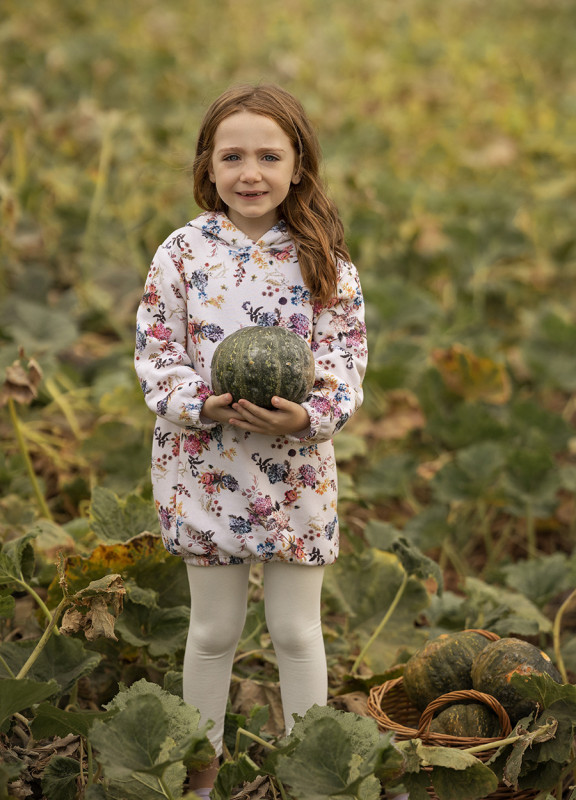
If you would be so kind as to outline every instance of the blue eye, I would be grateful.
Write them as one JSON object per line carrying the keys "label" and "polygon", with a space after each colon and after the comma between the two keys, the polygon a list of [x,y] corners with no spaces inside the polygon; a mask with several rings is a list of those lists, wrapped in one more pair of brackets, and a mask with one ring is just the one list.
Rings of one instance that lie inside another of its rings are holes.
{"label": "blue eye", "polygon": [[264,160],[272,162],[280,160],[278,158],[278,157],[271,154],[269,154],[264,156]]}
{"label": "blue eye", "polygon": [[224,161],[234,161],[239,160],[239,156],[235,154],[231,154],[224,157]]}

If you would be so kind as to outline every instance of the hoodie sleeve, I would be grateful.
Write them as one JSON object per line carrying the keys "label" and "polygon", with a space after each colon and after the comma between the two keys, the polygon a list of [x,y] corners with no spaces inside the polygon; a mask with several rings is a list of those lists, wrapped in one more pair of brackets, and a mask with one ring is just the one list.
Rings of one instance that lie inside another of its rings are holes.
{"label": "hoodie sleeve", "polygon": [[187,350],[188,320],[183,264],[177,243],[177,236],[165,242],[156,252],[146,282],[144,294],[137,313],[135,367],[148,407],[159,416],[180,427],[212,428],[216,423],[201,419],[201,411],[205,398],[214,392],[196,371]]}
{"label": "hoodie sleeve", "polygon": [[312,348],[316,363],[316,377],[313,391],[302,405],[307,410],[311,422],[309,431],[301,437],[300,441],[320,442],[328,440],[334,436],[361,405],[363,398],[362,383],[367,365],[367,348],[363,298],[356,268],[351,263],[340,263],[337,294],[332,304],[325,306],[317,305],[315,309]]}

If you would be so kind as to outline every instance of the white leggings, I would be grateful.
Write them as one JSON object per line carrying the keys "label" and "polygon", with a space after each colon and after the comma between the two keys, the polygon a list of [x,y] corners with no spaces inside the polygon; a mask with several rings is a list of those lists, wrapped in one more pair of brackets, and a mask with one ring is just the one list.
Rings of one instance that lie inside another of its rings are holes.
{"label": "white leggings", "polygon": [[[198,567],[187,565],[191,596],[191,618],[184,660],[183,683],[184,700],[200,710],[202,722],[211,720],[215,723],[208,735],[217,753],[221,755],[224,721],[234,656],[245,623],[250,565],[238,565],[219,567]],[[324,568],[272,562],[264,565],[264,590],[266,621],[278,661],[281,693],[286,732],[290,731],[294,723],[292,713],[303,715],[313,704],[325,705],[327,700],[327,669],[320,615],[320,599]]]}

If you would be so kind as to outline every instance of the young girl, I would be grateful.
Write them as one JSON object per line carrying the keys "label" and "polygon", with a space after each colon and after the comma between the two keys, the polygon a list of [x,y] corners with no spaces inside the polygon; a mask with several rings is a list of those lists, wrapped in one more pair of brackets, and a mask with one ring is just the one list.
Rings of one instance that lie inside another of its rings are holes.
{"label": "young girl", "polygon": [[[148,406],[156,413],[151,476],[165,547],[186,562],[191,590],[191,619],[184,661],[184,699],[201,711],[202,719],[215,721],[209,735],[217,753],[221,754],[224,719],[234,654],[245,621],[250,563],[263,562],[266,620],[277,657],[286,730],[292,729],[294,712],[302,716],[312,705],[327,703],[327,671],[320,619],[320,596],[324,568],[338,555],[337,482],[332,439],[360,405],[367,354],[362,296],[357,273],[349,259],[339,215],[325,193],[319,177],[319,143],[300,103],[283,89],[273,85],[231,88],[213,103],[202,121],[193,168],[195,201],[205,212],[170,235],[155,254],[138,314],[136,368]],[[315,386],[301,405],[275,396],[272,411],[211,391],[210,364],[216,345],[239,328],[252,325],[286,327],[307,340],[316,361]],[[191,779],[191,788],[210,790],[217,766]]]}

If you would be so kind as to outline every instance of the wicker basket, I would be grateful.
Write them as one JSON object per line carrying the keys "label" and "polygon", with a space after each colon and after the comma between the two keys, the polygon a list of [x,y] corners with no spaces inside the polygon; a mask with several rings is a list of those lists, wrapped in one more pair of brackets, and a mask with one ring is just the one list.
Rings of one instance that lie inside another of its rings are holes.
{"label": "wicker basket", "polygon": [[[433,701],[421,714],[409,701],[403,689],[401,677],[386,682],[372,689],[368,701],[368,711],[383,732],[392,731],[397,739],[405,740],[417,737],[429,745],[464,748],[493,743],[495,746],[475,755],[482,761],[488,761],[498,748],[501,738],[487,738],[457,737],[428,731],[430,724],[435,713],[448,704],[464,700],[486,703],[497,714],[501,724],[503,738],[510,733],[511,727],[508,715],[496,699],[491,696],[472,690],[465,690],[448,693]],[[540,793],[537,789],[516,790],[501,783],[496,791],[487,796],[484,800],[532,800]],[[439,800],[433,788],[429,786],[427,790],[431,800]],[[430,771],[429,767],[424,767],[424,771]],[[551,790],[550,795],[555,796],[555,792]]]}
{"label": "wicker basket", "polygon": [[[448,693],[431,702],[422,713],[412,705],[403,688],[403,678],[399,677],[371,689],[367,705],[369,714],[375,719],[381,731],[394,733],[396,739],[403,740],[418,738],[429,745],[452,747],[463,749],[480,745],[494,744],[494,746],[476,754],[481,761],[488,761],[498,749],[501,739],[506,737],[511,731],[510,719],[500,703],[490,695],[472,690],[463,690]],[[501,736],[494,738],[457,737],[429,731],[430,725],[436,712],[447,705],[464,700],[484,703],[497,714],[501,727]],[[535,789],[519,790],[500,784],[497,790],[489,795],[485,800],[533,800],[540,791]],[[498,640],[498,636],[487,631],[477,630],[491,640]],[[427,790],[431,800],[438,800],[433,788]],[[427,772],[431,768],[424,767]],[[554,790],[550,795],[555,796]]]}

